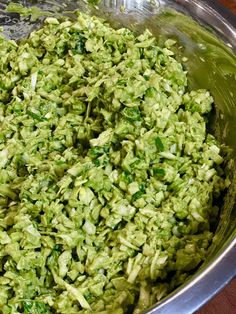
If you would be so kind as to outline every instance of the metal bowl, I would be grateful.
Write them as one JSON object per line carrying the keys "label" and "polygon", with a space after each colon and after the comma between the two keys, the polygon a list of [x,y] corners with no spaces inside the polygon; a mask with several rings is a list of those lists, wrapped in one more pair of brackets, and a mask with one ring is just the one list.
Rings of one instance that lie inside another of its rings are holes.
{"label": "metal bowl", "polygon": [[[114,27],[125,26],[138,33],[147,28],[162,41],[167,37],[176,39],[179,44],[176,54],[177,58],[188,57],[186,67],[191,88],[208,88],[215,98],[215,111],[211,119],[210,129],[219,140],[232,148],[235,162],[236,160],[236,56],[236,17],[218,4],[213,0],[178,0],[174,1],[166,0],[102,0],[97,7],[92,7],[81,1],[43,1],[35,1],[17,1],[26,5],[36,5],[45,10],[65,14],[71,14],[64,12],[76,8],[107,19]],[[233,173],[232,175],[233,183],[222,201],[221,211],[218,224],[213,242],[209,250],[207,260],[187,282],[146,312],[150,314],[159,313],[177,313],[186,314],[193,313],[211,298],[231,280],[236,274],[236,214],[235,197],[236,185]],[[17,39],[27,35],[32,29],[40,25],[40,21],[33,23],[27,18],[20,20],[18,15],[13,13],[7,13],[1,10],[8,1],[2,1],[0,5],[0,24],[5,26],[4,34],[11,38]]]}

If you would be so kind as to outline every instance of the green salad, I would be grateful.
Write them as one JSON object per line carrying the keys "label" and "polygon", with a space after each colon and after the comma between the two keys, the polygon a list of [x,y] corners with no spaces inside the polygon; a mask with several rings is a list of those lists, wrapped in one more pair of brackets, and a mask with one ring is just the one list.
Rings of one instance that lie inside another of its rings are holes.
{"label": "green salad", "polygon": [[35,314],[59,313],[63,314],[92,313],[110,314],[141,313],[151,305],[159,301],[183,282],[204,260],[213,237],[212,227],[217,221],[218,213],[217,200],[231,183],[224,170],[228,159],[225,149],[207,130],[207,117],[212,108],[213,98],[207,90],[189,90],[186,71],[176,59],[171,49],[174,42],[169,38],[162,47],[158,47],[157,39],[147,30],[139,36],[124,28],[115,30],[102,20],[78,12],[77,20],[59,21],[52,17],[47,18],[42,28],[32,32],[28,38],[17,42],[0,37],[0,314],[28,313]]}

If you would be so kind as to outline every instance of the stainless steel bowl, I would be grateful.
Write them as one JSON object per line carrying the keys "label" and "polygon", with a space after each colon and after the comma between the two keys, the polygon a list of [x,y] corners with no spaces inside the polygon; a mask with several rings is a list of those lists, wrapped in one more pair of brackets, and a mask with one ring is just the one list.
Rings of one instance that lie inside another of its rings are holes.
{"label": "stainless steel bowl", "polygon": [[[174,38],[178,41],[180,49],[176,51],[178,57],[186,56],[189,60],[186,64],[190,84],[192,88],[208,88],[214,97],[216,108],[211,120],[211,130],[220,141],[230,146],[233,150],[233,155],[236,163],[236,54],[236,16],[232,14],[212,0],[178,0],[174,1],[168,0],[153,1],[139,0],[104,0],[99,3],[98,8],[92,7],[81,1],[43,1],[17,1],[26,5],[36,5],[42,8],[53,12],[57,11],[63,14],[71,14],[64,12],[76,8],[107,19],[114,27],[125,26],[138,33],[148,27],[161,41],[168,37]],[[232,176],[233,183],[223,201],[218,226],[216,230],[214,240],[209,250],[208,259],[188,281],[163,300],[152,307],[146,313],[186,314],[193,313],[211,298],[231,280],[236,274],[236,214],[235,197],[236,185],[233,173]],[[16,39],[25,36],[34,28],[38,26],[40,22],[32,23],[27,18],[20,22],[18,15],[0,10],[0,24],[5,26],[5,36]],[[8,1],[1,1],[0,8],[4,9],[4,4]]]}

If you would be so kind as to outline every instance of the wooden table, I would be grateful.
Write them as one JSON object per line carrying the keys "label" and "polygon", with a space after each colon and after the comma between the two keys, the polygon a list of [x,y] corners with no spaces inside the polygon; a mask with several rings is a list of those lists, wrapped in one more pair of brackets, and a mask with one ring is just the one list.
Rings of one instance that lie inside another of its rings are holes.
{"label": "wooden table", "polygon": [[199,311],[198,310],[197,314],[235,314],[236,312],[236,279],[235,279],[221,292],[215,297]]}
{"label": "wooden table", "polygon": [[[236,314],[236,279],[235,279],[221,292],[215,297],[199,311],[198,312],[197,314],[224,314],[222,313],[229,314]],[[235,20],[236,18],[236,0],[219,0],[219,2],[229,9],[235,13]]]}
{"label": "wooden table", "polygon": [[231,10],[236,13],[236,0],[219,0],[219,2]]}

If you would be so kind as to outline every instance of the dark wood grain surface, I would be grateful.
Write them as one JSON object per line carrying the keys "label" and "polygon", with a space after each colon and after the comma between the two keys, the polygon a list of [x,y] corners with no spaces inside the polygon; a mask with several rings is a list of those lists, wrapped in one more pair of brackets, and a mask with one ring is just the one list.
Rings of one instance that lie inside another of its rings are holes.
{"label": "dark wood grain surface", "polygon": [[236,13],[236,0],[220,0],[219,2],[228,8],[232,11]]}
{"label": "dark wood grain surface", "polygon": [[235,314],[236,312],[236,279],[235,279],[221,292],[215,297],[199,311],[198,312],[197,314]]}
{"label": "dark wood grain surface", "polygon": [[[222,291],[207,304],[196,314],[236,314],[236,279],[235,279]],[[219,2],[232,11],[236,14],[236,0],[219,0]],[[235,14],[235,18],[236,20],[236,16]]]}

